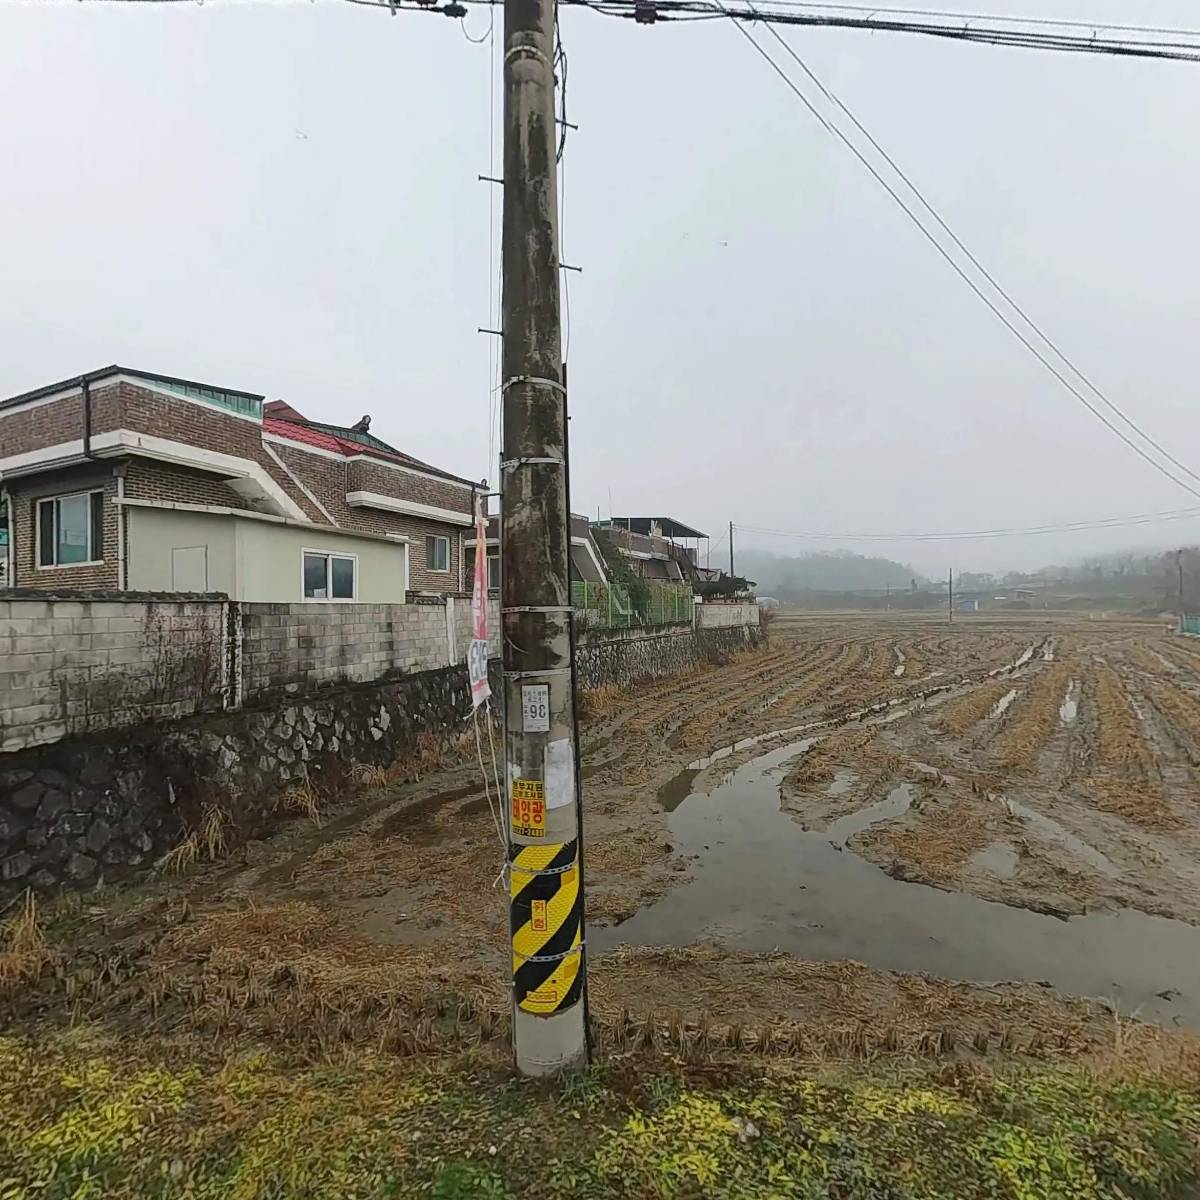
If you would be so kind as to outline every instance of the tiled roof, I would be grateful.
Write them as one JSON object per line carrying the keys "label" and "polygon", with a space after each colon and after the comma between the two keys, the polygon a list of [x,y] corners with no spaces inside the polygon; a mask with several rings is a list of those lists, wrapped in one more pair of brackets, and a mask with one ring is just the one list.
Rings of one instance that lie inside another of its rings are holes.
{"label": "tiled roof", "polygon": [[285,439],[309,445],[347,457],[354,457],[364,455],[396,463],[443,478],[470,485],[476,482],[452,474],[400,452],[385,450],[342,437],[328,430],[264,415],[263,422],[263,432]]}

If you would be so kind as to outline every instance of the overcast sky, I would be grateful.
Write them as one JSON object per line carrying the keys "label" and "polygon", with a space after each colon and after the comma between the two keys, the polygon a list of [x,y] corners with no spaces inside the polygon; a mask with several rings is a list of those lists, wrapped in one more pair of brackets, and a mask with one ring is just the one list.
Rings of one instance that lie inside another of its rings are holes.
{"label": "overcast sky", "polygon": [[[729,23],[644,27],[573,9],[563,15],[574,132],[567,145],[563,259],[585,269],[569,278],[574,509],[672,515],[724,537],[726,522],[821,533],[936,532],[1104,518],[1197,504],[1117,441],[1015,343],[841,145],[821,129]],[[406,451],[467,476],[496,478],[488,453],[489,293],[489,155],[490,51],[445,17],[386,13],[340,3],[210,3],[198,5],[12,4],[0,7],[0,211],[0,394],[6,395],[113,362],[283,397],[313,418],[350,422],[370,412],[374,430]],[[1200,311],[1200,66],[1039,53],[889,35],[805,30],[785,34],[921,186],[971,248],[1092,377],[1181,459],[1200,470],[1195,349]],[[1034,565],[1113,547],[1200,540],[1200,520],[1154,528],[980,543],[863,545],[929,571]],[[1188,0],[1142,0],[1137,21],[1200,26]],[[1122,0],[1058,0],[1053,15],[1130,20]],[[837,545],[744,535],[743,542],[782,552]],[[466,32],[486,35],[488,12],[472,10]],[[989,10],[1019,13],[1042,6],[987,0]]]}

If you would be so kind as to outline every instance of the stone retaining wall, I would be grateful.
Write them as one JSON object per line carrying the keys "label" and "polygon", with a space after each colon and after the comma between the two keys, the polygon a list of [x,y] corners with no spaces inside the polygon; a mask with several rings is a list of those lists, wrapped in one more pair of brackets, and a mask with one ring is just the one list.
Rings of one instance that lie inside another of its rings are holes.
{"label": "stone retaining wall", "polygon": [[458,736],[470,707],[466,669],[459,667],[419,673],[391,683],[345,690],[334,696],[121,731],[120,738],[91,735],[0,757],[0,898],[27,886],[46,891],[61,885],[79,887],[126,876],[152,863],[202,823],[207,810],[220,810],[230,844],[265,831],[277,821],[280,799],[288,787],[306,781],[325,792],[345,785],[351,764],[389,764],[415,750],[419,734],[431,735],[443,744]]}
{"label": "stone retaining wall", "polygon": [[576,649],[579,688],[586,690],[608,686],[625,687],[647,679],[658,678],[684,671],[702,662],[716,662],[723,656],[759,645],[766,635],[759,626],[726,626],[708,629],[694,629],[689,625],[646,628],[608,629],[596,634],[581,634]]}

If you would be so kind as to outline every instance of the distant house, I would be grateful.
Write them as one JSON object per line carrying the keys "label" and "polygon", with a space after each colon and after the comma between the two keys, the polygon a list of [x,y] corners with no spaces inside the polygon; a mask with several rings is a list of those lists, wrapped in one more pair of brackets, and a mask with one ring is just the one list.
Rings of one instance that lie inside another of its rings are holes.
{"label": "distant house", "polygon": [[646,580],[658,583],[694,584],[706,573],[699,563],[699,542],[708,540],[708,535],[671,517],[620,517],[597,522],[597,526],[629,563],[634,572]]}
{"label": "distant house", "polygon": [[479,484],[415,459],[370,433],[368,417],[348,426],[312,421],[281,401],[267,404],[256,394],[114,365],[0,401],[0,530],[8,588],[220,592],[244,601],[404,602],[408,591],[457,592],[464,590],[464,548]]}
{"label": "distant house", "polygon": [[[585,516],[571,514],[570,578],[572,582],[585,582],[591,584],[604,584],[608,582],[603,559],[591,533],[589,521]],[[487,577],[489,590],[498,590],[500,586],[500,540],[499,517],[489,517],[486,533]],[[469,591],[473,578],[474,558],[478,547],[473,529],[466,539],[466,568]]]}

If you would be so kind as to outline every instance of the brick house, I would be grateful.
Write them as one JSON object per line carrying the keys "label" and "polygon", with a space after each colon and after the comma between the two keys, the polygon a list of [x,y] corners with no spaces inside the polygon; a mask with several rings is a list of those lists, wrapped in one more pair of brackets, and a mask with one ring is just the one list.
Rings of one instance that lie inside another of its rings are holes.
{"label": "brick house", "polygon": [[0,401],[0,551],[5,569],[0,584],[16,588],[223,592],[239,600],[275,602],[316,601],[403,602],[410,590],[453,594],[469,586],[464,577],[464,543],[472,524],[473,497],[482,486],[405,455],[370,433],[367,418],[351,428],[307,420],[288,405],[250,393],[114,366]]}

